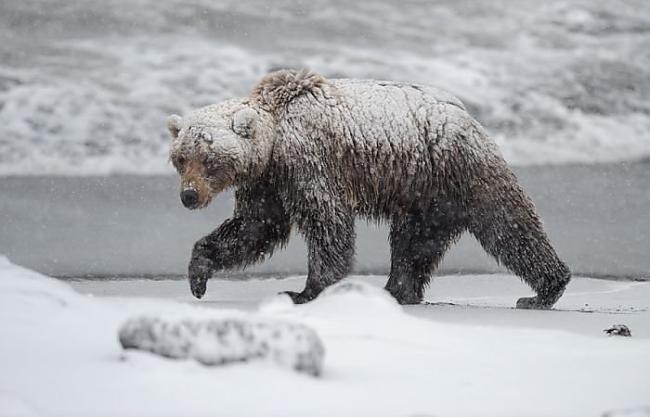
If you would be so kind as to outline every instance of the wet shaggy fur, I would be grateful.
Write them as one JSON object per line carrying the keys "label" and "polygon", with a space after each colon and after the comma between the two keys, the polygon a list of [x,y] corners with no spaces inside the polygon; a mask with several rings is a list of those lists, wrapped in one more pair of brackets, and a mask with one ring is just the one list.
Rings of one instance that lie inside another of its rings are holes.
{"label": "wet shaggy fur", "polygon": [[558,300],[570,278],[570,272],[551,246],[534,207],[489,136],[458,99],[432,87],[402,83],[344,79],[328,80],[310,71],[278,71],[263,78],[247,97],[200,109],[184,118],[172,116],[167,124],[174,139],[170,158],[181,175],[181,189],[198,189],[199,207],[207,205],[211,196],[228,187],[236,187],[236,207],[233,217],[195,244],[189,267],[189,278],[193,294],[200,298],[213,271],[244,266],[260,261],[287,242],[292,226],[303,233],[308,246],[308,276],[304,291],[288,294],[298,303],[311,300],[323,290],[349,273],[353,263],[355,239],[354,221],[357,216],[390,222],[391,269],[386,288],[400,303],[419,303],[432,273],[448,249],[466,230],[473,234],[489,254],[529,284],[537,296],[517,300],[518,308],[549,308]]}

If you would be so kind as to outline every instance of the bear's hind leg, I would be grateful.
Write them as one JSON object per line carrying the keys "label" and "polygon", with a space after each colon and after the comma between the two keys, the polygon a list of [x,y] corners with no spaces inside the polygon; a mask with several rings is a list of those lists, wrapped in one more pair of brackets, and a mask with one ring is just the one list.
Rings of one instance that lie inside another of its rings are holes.
{"label": "bear's hind leg", "polygon": [[411,213],[402,218],[394,218],[391,227],[390,235],[391,255],[391,269],[385,289],[391,293],[400,304],[417,304],[421,302],[432,272],[439,264],[448,248],[455,242],[464,230],[462,221],[436,209],[433,214]]}
{"label": "bear's hind leg", "polygon": [[521,297],[517,302],[517,308],[547,309],[552,307],[562,295],[571,275],[569,268],[561,261],[552,247],[537,215],[533,204],[516,182],[514,175],[510,174],[505,181],[497,181],[496,185],[480,195],[476,200],[471,216],[470,231],[479,241],[485,250],[492,255],[495,259],[524,280],[537,293],[537,297]]}
{"label": "bear's hind leg", "polygon": [[305,288],[301,293],[289,291],[285,292],[297,304],[308,302],[315,298],[327,287],[337,282],[347,275],[353,266],[355,243],[354,216],[341,210],[335,212],[336,216],[308,220],[302,227],[308,247],[308,274]]}

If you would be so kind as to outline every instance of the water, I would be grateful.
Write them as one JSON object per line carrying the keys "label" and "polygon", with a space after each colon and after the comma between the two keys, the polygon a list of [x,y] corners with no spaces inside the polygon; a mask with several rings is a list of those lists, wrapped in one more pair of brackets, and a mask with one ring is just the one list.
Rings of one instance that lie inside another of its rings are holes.
{"label": "water", "polygon": [[[206,210],[192,211],[183,208],[178,195],[178,179],[172,176],[115,175],[111,176],[73,177],[34,176],[3,178],[0,182],[0,254],[5,254],[12,262],[51,275],[81,278],[111,279],[130,278],[155,279],[185,276],[193,243],[233,214],[233,193],[220,194]],[[515,171],[523,187],[532,198],[544,222],[545,229],[558,253],[576,275],[644,279],[650,278],[650,222],[649,163],[618,163],[613,164],[569,165],[550,167],[517,167]],[[220,279],[242,279],[306,274],[307,251],[300,233],[294,229],[288,247],[273,254],[271,259],[241,271],[226,271],[218,275]],[[387,274],[390,258],[387,227],[358,219],[354,274]],[[465,235],[449,252],[437,272],[443,273],[489,273],[503,271],[469,234]]]}
{"label": "water", "polygon": [[172,173],[167,160],[168,137],[163,125],[166,115],[247,93],[255,81],[270,70],[285,67],[309,67],[328,76],[403,80],[440,86],[459,96],[499,142],[508,161],[520,165],[626,161],[650,158],[650,3],[645,0],[615,1],[500,0],[496,1],[344,1],[340,0],[276,1],[84,0],[19,1],[1,0],[0,5],[0,175],[141,173]]}

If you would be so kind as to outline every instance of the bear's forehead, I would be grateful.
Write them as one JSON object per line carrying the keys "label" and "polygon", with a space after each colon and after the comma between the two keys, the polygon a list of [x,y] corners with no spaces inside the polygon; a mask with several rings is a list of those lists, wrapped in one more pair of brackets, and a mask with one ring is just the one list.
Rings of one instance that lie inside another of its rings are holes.
{"label": "bear's forehead", "polygon": [[246,105],[239,99],[232,99],[224,102],[203,107],[195,110],[183,118],[183,127],[186,129],[193,126],[209,126],[214,127],[229,126],[233,114]]}

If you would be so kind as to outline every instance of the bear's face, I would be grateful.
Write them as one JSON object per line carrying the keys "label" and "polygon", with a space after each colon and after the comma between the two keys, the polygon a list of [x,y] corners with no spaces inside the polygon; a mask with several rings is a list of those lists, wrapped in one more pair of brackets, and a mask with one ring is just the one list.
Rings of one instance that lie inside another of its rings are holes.
{"label": "bear's face", "polygon": [[170,116],[167,121],[167,127],[173,138],[170,154],[170,160],[181,177],[181,200],[188,209],[202,208],[208,205],[213,196],[228,188],[236,186],[245,180],[260,174],[268,164],[272,147],[272,133],[268,121],[269,116],[265,112],[250,105],[244,100],[231,100],[221,104],[208,106],[195,111],[183,118],[177,115]]}

